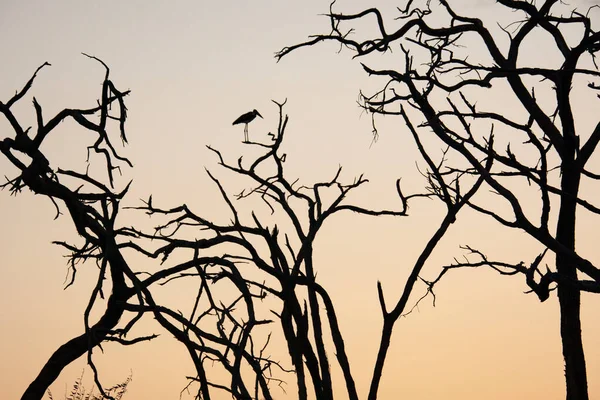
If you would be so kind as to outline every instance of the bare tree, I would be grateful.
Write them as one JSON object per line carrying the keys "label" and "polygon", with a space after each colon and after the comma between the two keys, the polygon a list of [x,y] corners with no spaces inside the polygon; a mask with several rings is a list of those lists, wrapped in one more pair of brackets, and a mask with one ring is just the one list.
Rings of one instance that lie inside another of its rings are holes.
{"label": "bare tree", "polygon": [[[4,137],[0,142],[0,151],[18,172],[1,187],[16,195],[26,188],[49,199],[56,207],[57,219],[65,207],[82,241],[77,244],[55,241],[69,252],[70,285],[75,283],[77,270],[90,261],[97,266],[97,280],[83,315],[85,331],[58,348],[23,394],[22,399],[40,399],[67,365],[86,354],[96,385],[102,396],[111,398],[110,392],[103,390],[93,356],[95,348],[109,341],[127,345],[154,339],[156,334],[127,338],[133,327],[146,315],[153,317],[161,327],[185,347],[195,368],[187,389],[197,383],[196,398],[209,399],[215,391],[224,391],[237,399],[273,399],[290,371],[295,375],[298,398],[333,399],[332,364],[341,370],[348,398],[359,399],[333,301],[326,289],[317,281],[313,255],[314,242],[325,221],[334,214],[344,212],[376,217],[399,217],[406,216],[409,202],[416,198],[442,196],[449,211],[417,262],[398,304],[388,312],[380,284],[379,292],[384,321],[384,332],[372,386],[377,387],[395,322],[403,312],[421,268],[460,210],[477,190],[484,179],[475,179],[464,195],[458,186],[448,189],[458,174],[443,174],[441,163],[435,163],[419,145],[429,167],[424,174],[430,186],[425,193],[403,195],[398,179],[396,187],[401,206],[399,210],[375,210],[349,203],[348,194],[369,182],[362,175],[344,184],[341,166],[330,180],[302,186],[284,173],[287,155],[281,149],[289,119],[283,112],[284,103],[276,103],[280,116],[276,134],[269,133],[270,141],[246,143],[263,151],[247,163],[242,157],[231,163],[218,149],[208,148],[214,153],[223,172],[244,180],[246,189],[235,195],[212,173],[207,171],[230,214],[230,222],[221,223],[194,211],[185,204],[169,208],[157,207],[151,196],[141,205],[127,208],[163,219],[154,230],[119,225],[117,221],[129,184],[120,189],[114,171],[132,165],[113,145],[113,130],[117,131],[123,144],[127,143],[125,128],[127,113],[125,98],[130,91],[120,92],[111,81],[109,67],[96,57],[86,56],[102,64],[106,71],[97,107],[81,109],[65,109],[49,120],[44,119],[41,105],[33,98],[37,126],[34,134],[23,127],[11,110],[12,106],[26,96],[40,70],[50,64],[44,63],[21,90],[5,103],[0,102],[0,110],[12,127],[14,137]],[[52,160],[41,151],[42,144],[54,133],[60,122],[72,118],[79,128],[96,134],[96,140],[87,148],[88,164],[83,172],[52,167]],[[157,299],[157,288],[184,280],[197,287],[189,293],[189,313]],[[134,253],[160,261],[160,266],[152,271],[143,271],[130,264]],[[266,346],[278,334],[287,345],[288,354],[273,358]],[[93,310],[102,306],[107,286],[111,289],[101,317],[95,322],[89,321]],[[97,159],[93,153],[101,156],[104,168],[88,168]],[[484,168],[491,169],[491,157]]]}
{"label": "bare tree", "polygon": [[[132,273],[117,246],[114,224],[119,210],[119,203],[128,190],[128,185],[121,191],[113,191],[114,171],[120,169],[120,164],[131,165],[130,161],[118,154],[107,132],[109,122],[114,120],[120,127],[120,137],[124,144],[127,140],[124,128],[127,115],[124,99],[130,91],[120,92],[109,78],[109,68],[95,57],[87,56],[103,64],[106,70],[100,99],[97,106],[85,109],[64,109],[49,120],[44,119],[41,105],[33,98],[37,126],[34,133],[30,133],[31,128],[24,129],[10,108],[27,94],[40,70],[50,64],[46,62],[37,69],[27,84],[6,103],[0,102],[0,110],[14,131],[14,137],[5,137],[0,142],[0,150],[6,158],[18,171],[18,175],[0,186],[15,195],[26,188],[51,200],[56,207],[56,218],[61,214],[59,202],[66,207],[78,233],[83,240],[82,244],[75,245],[64,242],[54,242],[64,247],[70,252],[70,266],[72,270],[70,285],[74,282],[78,264],[86,260],[94,260],[99,268],[98,281],[92,293],[84,316],[85,332],[62,345],[48,360],[38,375],[31,383],[23,395],[22,399],[41,399],[51,383],[56,379],[64,367],[86,353],[94,371],[99,390],[105,395],[92,362],[92,349],[105,340],[121,340],[119,335],[127,332],[114,330],[124,312],[123,304],[133,293],[126,283],[127,275]],[[97,135],[94,143],[88,147],[88,158],[92,151],[104,157],[109,186],[87,173],[53,168],[51,161],[41,150],[41,146],[53,134],[60,123],[71,118],[82,128]],[[105,297],[102,290],[104,277],[109,274],[112,284],[112,289],[102,316],[92,325],[89,320],[90,311],[99,297]],[[111,108],[116,108],[116,116],[110,113]],[[96,116],[98,123],[91,118]]]}
{"label": "bare tree", "polygon": [[[273,143],[252,142],[248,144],[264,148],[265,153],[245,165],[242,158],[230,164],[218,150],[209,147],[218,157],[219,164],[227,170],[245,178],[250,186],[232,198],[225,186],[209,172],[231,212],[231,223],[219,224],[197,214],[184,205],[169,209],[157,208],[151,198],[139,208],[151,215],[162,214],[168,218],[167,222],[158,226],[155,232],[147,234],[133,228],[129,231],[138,238],[153,239],[164,244],[151,252],[133,242],[124,243],[121,247],[132,247],[149,257],[161,257],[164,261],[175,251],[193,251],[196,258],[199,249],[206,250],[205,240],[214,240],[214,247],[226,243],[230,245],[226,253],[220,255],[221,264],[210,266],[218,270],[202,278],[214,283],[221,279],[229,279],[240,289],[240,296],[229,307],[219,308],[210,300],[210,309],[186,319],[180,318],[180,322],[196,334],[196,341],[209,339],[199,331],[199,322],[204,316],[220,315],[215,336],[224,342],[235,343],[240,352],[252,341],[251,330],[258,325],[272,322],[266,319],[257,319],[258,307],[254,299],[270,298],[271,317],[275,316],[285,339],[296,380],[299,399],[307,399],[311,391],[319,399],[333,399],[333,385],[330,370],[330,351],[325,344],[323,323],[327,325],[349,399],[359,399],[338,322],[334,305],[326,289],[317,282],[313,258],[313,243],[324,222],[333,214],[344,211],[373,216],[404,216],[411,198],[425,196],[420,194],[404,196],[398,183],[397,190],[403,205],[400,211],[374,210],[350,204],[346,200],[348,193],[368,182],[361,176],[346,185],[339,180],[343,169],[339,168],[331,180],[301,187],[296,181],[290,181],[283,171],[287,154],[280,152],[289,118],[283,114],[283,104],[278,104],[280,116],[277,134],[270,134]],[[273,377],[261,378],[261,374],[273,365],[284,368],[277,362],[254,356],[248,360],[259,360],[253,370],[260,381],[245,383],[233,350],[229,359],[226,351],[218,356],[198,347],[200,364],[205,360],[220,361],[227,370],[236,365],[228,385],[214,383],[198,368],[199,374],[193,379],[199,382],[205,399],[208,395],[208,387],[214,387],[228,391],[236,398],[273,398],[268,384]],[[238,200],[259,198],[273,216],[271,225],[264,223],[265,219],[253,211],[250,215],[239,210]],[[247,305],[242,317],[235,317],[232,310],[234,303],[243,299]],[[185,239],[190,228],[209,236],[192,241]],[[198,300],[204,293],[210,297],[209,285],[200,285]],[[224,327],[223,321],[230,321],[229,330]],[[129,306],[133,310],[139,310],[139,306]],[[216,325],[204,323],[204,327]]]}
{"label": "bare tree", "polygon": [[[361,94],[361,106],[373,114],[400,115],[418,144],[433,136],[447,149],[444,155],[447,162],[440,175],[456,175],[455,185],[442,185],[436,193],[444,201],[452,197],[460,183],[478,177],[497,198],[490,202],[483,190],[467,203],[470,208],[505,226],[525,232],[539,243],[539,253],[530,263],[492,260],[480,251],[467,246],[471,259],[444,268],[440,276],[428,283],[430,290],[448,270],[460,267],[490,267],[503,274],[521,274],[533,293],[543,302],[556,289],[560,306],[560,327],[565,366],[567,400],[588,400],[586,367],[581,336],[580,292],[600,292],[600,270],[589,257],[575,248],[577,213],[597,216],[600,207],[580,194],[582,185],[596,185],[600,176],[588,167],[600,139],[600,123],[589,129],[585,127],[585,115],[575,109],[576,96],[592,100],[600,86],[595,56],[600,48],[600,33],[593,28],[598,5],[581,12],[555,0],[537,2],[502,0],[486,6],[494,8],[494,18],[481,19],[456,10],[448,1],[418,3],[411,0],[399,8],[397,17],[390,23],[377,7],[350,14],[329,11],[330,33],[312,36],[309,41],[285,48],[276,55],[279,59],[296,49],[331,40],[354,53],[355,58],[371,59],[369,55],[400,51],[401,67],[397,67],[397,58],[390,69],[362,66],[369,75],[385,79],[382,89],[373,94]],[[557,57],[526,57],[538,32],[545,33],[542,46]],[[353,27],[367,19],[374,23],[373,33],[361,36]],[[525,184],[537,189],[537,205],[532,209],[527,202],[535,202]],[[484,100],[492,98],[508,100],[510,107]],[[541,268],[545,262],[551,262],[555,268]],[[372,387],[370,398],[375,398],[377,387]],[[499,23],[507,15],[512,23]]]}

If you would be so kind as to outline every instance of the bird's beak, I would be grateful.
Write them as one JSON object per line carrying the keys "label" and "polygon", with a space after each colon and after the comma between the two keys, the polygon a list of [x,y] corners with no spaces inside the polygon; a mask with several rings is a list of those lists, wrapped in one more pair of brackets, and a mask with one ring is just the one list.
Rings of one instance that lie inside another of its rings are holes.
{"label": "bird's beak", "polygon": [[257,115],[258,116],[263,119],[264,119],[261,114],[257,111],[256,113]]}

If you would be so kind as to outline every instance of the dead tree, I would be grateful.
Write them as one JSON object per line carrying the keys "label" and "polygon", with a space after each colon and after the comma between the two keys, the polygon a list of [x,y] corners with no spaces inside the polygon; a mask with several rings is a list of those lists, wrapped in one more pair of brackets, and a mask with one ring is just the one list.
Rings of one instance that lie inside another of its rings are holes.
{"label": "dead tree", "polygon": [[[226,185],[209,173],[231,214],[231,222],[222,224],[195,212],[185,205],[169,208],[158,208],[150,197],[143,205],[133,208],[166,219],[150,233],[139,227],[118,226],[117,221],[129,184],[118,190],[114,172],[132,164],[115,149],[113,130],[117,131],[123,144],[127,143],[125,128],[127,113],[125,98],[130,91],[120,92],[111,80],[109,67],[96,57],[87,56],[103,65],[105,74],[98,106],[82,109],[66,108],[47,121],[44,117],[41,105],[33,98],[36,121],[35,132],[23,127],[10,108],[27,95],[37,75],[48,63],[37,69],[27,84],[5,103],[0,102],[0,111],[12,127],[13,135],[1,138],[0,151],[18,172],[0,187],[17,196],[25,188],[52,201],[59,217],[65,208],[81,238],[81,243],[54,242],[69,251],[70,285],[75,284],[77,270],[92,263],[97,267],[97,280],[83,316],[85,331],[58,348],[23,394],[22,399],[39,400],[67,365],[84,355],[93,371],[96,384],[102,395],[111,398],[103,390],[93,357],[94,349],[109,341],[130,345],[155,338],[156,334],[127,339],[127,334],[146,315],[153,317],[161,327],[185,347],[195,368],[189,384],[198,383],[197,398],[210,399],[213,391],[224,391],[237,399],[272,399],[274,386],[281,386],[288,372],[294,372],[299,399],[333,399],[331,350],[333,350],[350,399],[357,400],[358,396],[333,302],[327,291],[317,280],[313,257],[313,244],[323,224],[334,214],[347,211],[367,216],[405,217],[409,201],[414,198],[437,196],[440,189],[448,194],[448,214],[416,264],[403,298],[392,312],[387,312],[380,285],[381,305],[386,320],[385,331],[389,334],[382,347],[387,348],[394,323],[404,308],[421,267],[460,209],[481,184],[479,179],[463,197],[458,187],[450,194],[444,184],[453,174],[442,176],[440,166],[427,157],[429,193],[405,195],[396,184],[401,206],[399,211],[377,210],[350,204],[347,195],[368,182],[363,176],[343,184],[341,166],[330,180],[302,186],[284,174],[286,155],[281,150],[288,122],[279,103],[279,126],[270,143],[248,143],[265,151],[247,164],[242,158],[232,163],[218,150],[212,148],[223,170],[247,180],[247,189],[232,197]],[[44,141],[55,133],[60,122],[70,118],[77,122],[77,128],[96,133],[96,139],[88,148],[88,165],[82,172],[53,167],[53,160],[40,150]],[[184,313],[175,306],[156,300],[156,288],[183,280],[194,283],[198,290],[190,293],[190,313]],[[269,355],[266,349],[276,326],[287,344],[290,367]],[[129,263],[131,251],[158,260],[162,264],[153,271],[142,271]],[[111,288],[103,314],[96,322],[90,321],[93,309],[100,306],[108,283]],[[244,211],[244,201],[264,204],[268,211],[265,215]],[[104,164],[104,176],[91,175],[89,165],[97,162],[97,154]],[[323,334],[330,333],[334,349],[327,348]],[[378,362],[385,359],[385,352],[380,352]]]}
{"label": "dead tree", "polygon": [[[64,368],[80,357],[87,354],[87,362],[93,371],[96,385],[103,397],[112,398],[102,387],[93,359],[93,349],[109,341],[130,345],[155,338],[155,334],[127,339],[127,334],[146,313],[150,313],[164,329],[181,342],[188,350],[201,384],[198,398],[210,399],[208,388],[213,383],[206,376],[204,362],[218,362],[232,376],[231,385],[222,387],[240,399],[257,398],[259,389],[269,399],[268,384],[274,380],[269,372],[276,363],[264,355],[264,347],[258,347],[250,334],[253,328],[269,322],[255,317],[255,295],[237,269],[236,263],[227,256],[205,256],[198,253],[199,249],[209,249],[227,241],[226,235],[219,234],[205,240],[194,241],[194,254],[191,260],[146,274],[131,267],[125,253],[132,248],[140,250],[139,244],[132,244],[131,240],[146,237],[134,229],[121,227],[116,224],[122,201],[128,190],[129,184],[119,191],[115,191],[115,170],[119,171],[123,164],[133,166],[128,159],[120,155],[113,144],[112,131],[116,129],[123,144],[127,143],[125,128],[127,113],[125,98],[130,91],[120,92],[111,80],[109,67],[96,57],[85,55],[101,64],[106,69],[98,106],[84,109],[66,108],[48,121],[44,119],[41,105],[33,98],[37,126],[33,135],[30,128],[25,129],[10,108],[27,95],[41,69],[51,64],[45,63],[37,69],[27,84],[5,103],[0,101],[0,111],[12,127],[13,136],[2,137],[0,151],[17,171],[17,175],[0,186],[16,196],[26,188],[49,199],[56,206],[56,219],[65,207],[82,241],[78,244],[55,241],[69,252],[70,286],[76,282],[76,271],[87,262],[95,263],[98,271],[97,279],[83,316],[85,329],[82,334],[68,341],[54,352],[22,396],[23,400],[41,399]],[[87,148],[88,164],[84,171],[65,170],[53,167],[52,161],[40,148],[55,133],[60,122],[72,118],[80,129],[96,133],[96,140]],[[187,317],[155,301],[153,295],[154,288],[182,277],[199,278],[200,286],[191,316]],[[240,294],[229,302],[216,294],[222,281],[229,281]],[[91,311],[104,300],[107,282],[112,287],[104,312],[94,324],[90,319]],[[94,153],[100,155],[105,164],[105,176],[94,176],[89,173],[91,163],[95,161]],[[248,386],[241,378],[246,364],[255,374],[255,385]],[[245,304],[245,314],[240,317],[236,309]],[[198,328],[207,324],[210,329]]]}
{"label": "dead tree", "polygon": [[[33,98],[36,120],[36,127],[33,133],[30,128],[24,128],[10,108],[27,94],[41,69],[51,64],[45,63],[37,69],[27,84],[5,103],[0,102],[0,110],[12,128],[14,136],[1,138],[0,151],[18,172],[16,177],[7,180],[1,187],[16,195],[26,188],[37,194],[47,197],[56,207],[56,219],[61,213],[61,209],[66,209],[82,239],[82,244],[70,244],[62,241],[54,242],[70,251],[71,284],[75,281],[77,269],[80,263],[89,260],[94,261],[98,268],[98,281],[92,293],[84,315],[85,331],[80,335],[68,341],[56,350],[24,393],[22,399],[41,399],[50,385],[68,364],[87,353],[90,366],[94,369],[96,382],[102,392],[94,366],[92,356],[93,349],[107,339],[126,342],[121,338],[129,329],[114,330],[124,313],[123,303],[134,293],[127,284],[128,276],[132,273],[118,248],[115,223],[120,207],[120,202],[127,192],[129,184],[119,191],[112,190],[115,182],[114,173],[123,164],[131,166],[130,161],[119,155],[108,132],[112,121],[117,124],[121,142],[127,143],[124,126],[128,113],[124,100],[130,91],[120,92],[110,79],[110,70],[102,61],[92,56],[87,56],[103,64],[106,72],[98,105],[91,108],[81,109],[64,109],[48,120],[44,119],[42,106]],[[52,160],[41,151],[41,147],[56,130],[57,125],[70,118],[77,123],[79,128],[95,133],[97,139],[87,148],[89,161],[96,154],[104,158],[106,177],[93,177],[86,171],[63,170],[52,166]],[[99,297],[104,298],[103,285],[106,277],[110,277],[112,287],[103,315],[94,323],[89,322],[89,315]],[[108,184],[103,183],[107,178]]]}
{"label": "dead tree", "polygon": [[[222,279],[234,280],[247,307],[241,318],[233,317],[233,313],[210,302],[210,309],[202,312],[202,316],[222,314],[219,321],[229,320],[231,324],[227,333],[221,321],[217,326],[222,340],[234,342],[238,351],[244,351],[253,336],[249,333],[254,327],[272,321],[256,317],[264,299],[279,326],[287,344],[291,369],[295,374],[299,399],[308,399],[312,394],[319,399],[333,399],[330,352],[325,343],[323,324],[328,325],[338,365],[341,370],[349,399],[359,399],[338,322],[334,305],[326,289],[317,282],[313,257],[313,243],[325,221],[333,214],[345,211],[371,216],[404,216],[410,199],[431,194],[402,195],[398,181],[397,191],[403,207],[398,211],[374,210],[346,203],[348,193],[368,182],[362,175],[349,184],[342,183],[340,167],[331,180],[303,187],[285,175],[286,154],[281,149],[289,119],[283,113],[283,104],[278,104],[280,116],[279,126],[270,143],[253,142],[248,144],[264,149],[264,153],[247,163],[241,158],[231,164],[219,150],[209,148],[218,156],[219,165],[231,173],[245,178],[249,186],[235,196],[231,195],[224,184],[209,172],[231,214],[230,224],[220,224],[198,214],[185,205],[168,209],[158,208],[150,197],[143,206],[137,207],[150,215],[163,215],[168,221],[157,226],[155,232],[145,233],[133,228],[129,230],[137,239],[151,239],[163,244],[151,251],[133,240],[120,247],[131,247],[148,256],[166,261],[173,253],[192,252],[195,260],[200,249],[206,252],[205,241],[215,240],[212,250],[223,247],[219,252],[221,264],[210,267],[216,270],[209,276],[204,272],[199,274],[212,283]],[[246,382],[240,373],[235,348],[230,353],[231,361],[225,353],[217,358],[198,345],[196,357],[201,365],[206,361],[218,359],[226,369],[235,366],[230,382],[217,384],[202,372],[192,379],[198,381],[204,398],[208,398],[210,387],[227,391],[235,398],[275,398],[268,384],[271,377],[260,378],[265,382]],[[266,205],[269,216],[245,212],[239,201],[250,201],[254,198]],[[198,332],[200,319],[178,317],[180,322],[196,334],[195,341],[208,340]],[[257,361],[256,376],[270,368],[274,361],[263,359]],[[208,284],[200,285],[198,299],[204,291],[208,294]],[[127,309],[140,310],[139,306],[132,306]],[[186,239],[192,232],[195,240]],[[151,306],[145,310],[156,312]],[[166,314],[172,319],[176,315]]]}
{"label": "dead tree", "polygon": [[[485,6],[494,8],[494,18],[481,19],[456,9],[447,1],[417,3],[410,0],[400,8],[392,23],[375,7],[351,15],[331,11],[328,15],[331,29],[330,33],[312,36],[309,41],[285,48],[276,55],[278,59],[299,48],[330,40],[353,52],[355,57],[365,60],[362,66],[369,75],[386,80],[381,90],[371,94],[361,94],[362,106],[373,114],[400,115],[416,140],[434,137],[447,149],[445,156],[448,162],[440,174],[458,174],[458,180],[483,179],[483,186],[497,196],[496,201],[486,202],[483,194],[466,201],[469,207],[499,224],[525,232],[539,243],[539,255],[529,263],[493,261],[476,249],[468,250],[479,259],[455,264],[449,267],[487,266],[503,273],[521,274],[532,291],[542,302],[556,289],[560,306],[560,321],[566,380],[566,396],[568,400],[588,400],[586,367],[581,337],[580,296],[581,291],[600,292],[600,270],[588,256],[575,248],[577,213],[600,214],[600,206],[580,195],[582,185],[596,185],[600,175],[590,169],[590,162],[600,139],[600,123],[588,129],[584,126],[585,117],[574,108],[576,96],[587,96],[592,102],[600,85],[595,56],[600,48],[600,32],[595,30],[593,16],[598,16],[598,5],[580,12],[556,0],[537,2],[502,0]],[[542,47],[554,50],[557,57],[550,62],[548,57],[527,58],[530,42],[539,31],[546,35]],[[396,61],[390,69],[368,67],[369,55],[389,54],[393,50],[399,51],[401,68]],[[525,201],[535,201],[523,192],[523,185],[531,185],[539,193],[535,211],[525,207]],[[362,35],[353,28],[368,20],[373,23],[372,34]],[[438,196],[444,200],[452,196],[456,186],[439,187]],[[510,104],[485,102],[486,98],[507,99]],[[541,268],[544,262],[552,263],[554,268]],[[510,17],[511,23],[499,22]]]}

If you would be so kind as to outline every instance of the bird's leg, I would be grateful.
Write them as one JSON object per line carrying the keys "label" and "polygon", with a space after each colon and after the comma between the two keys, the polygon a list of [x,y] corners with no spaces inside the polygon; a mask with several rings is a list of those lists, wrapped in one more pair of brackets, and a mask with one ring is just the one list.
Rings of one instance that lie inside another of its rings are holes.
{"label": "bird's leg", "polygon": [[248,133],[248,124],[245,124],[244,135],[244,142],[247,143],[249,142]]}

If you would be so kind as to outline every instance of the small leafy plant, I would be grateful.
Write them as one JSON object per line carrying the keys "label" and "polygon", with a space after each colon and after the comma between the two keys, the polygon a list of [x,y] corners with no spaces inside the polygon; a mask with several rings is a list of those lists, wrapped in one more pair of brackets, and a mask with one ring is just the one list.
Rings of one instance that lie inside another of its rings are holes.
{"label": "small leafy plant", "polygon": [[[102,400],[106,398],[100,393],[95,393],[95,386],[88,393],[83,384],[84,370],[81,375],[74,383],[69,394],[66,393],[66,387],[65,390],[64,400]],[[131,382],[132,376],[131,373],[124,381],[109,388],[105,388],[104,391],[108,397],[117,400],[121,400],[124,394],[126,393],[128,384]],[[49,400],[54,400],[54,399],[49,388],[47,392],[48,394]]]}

